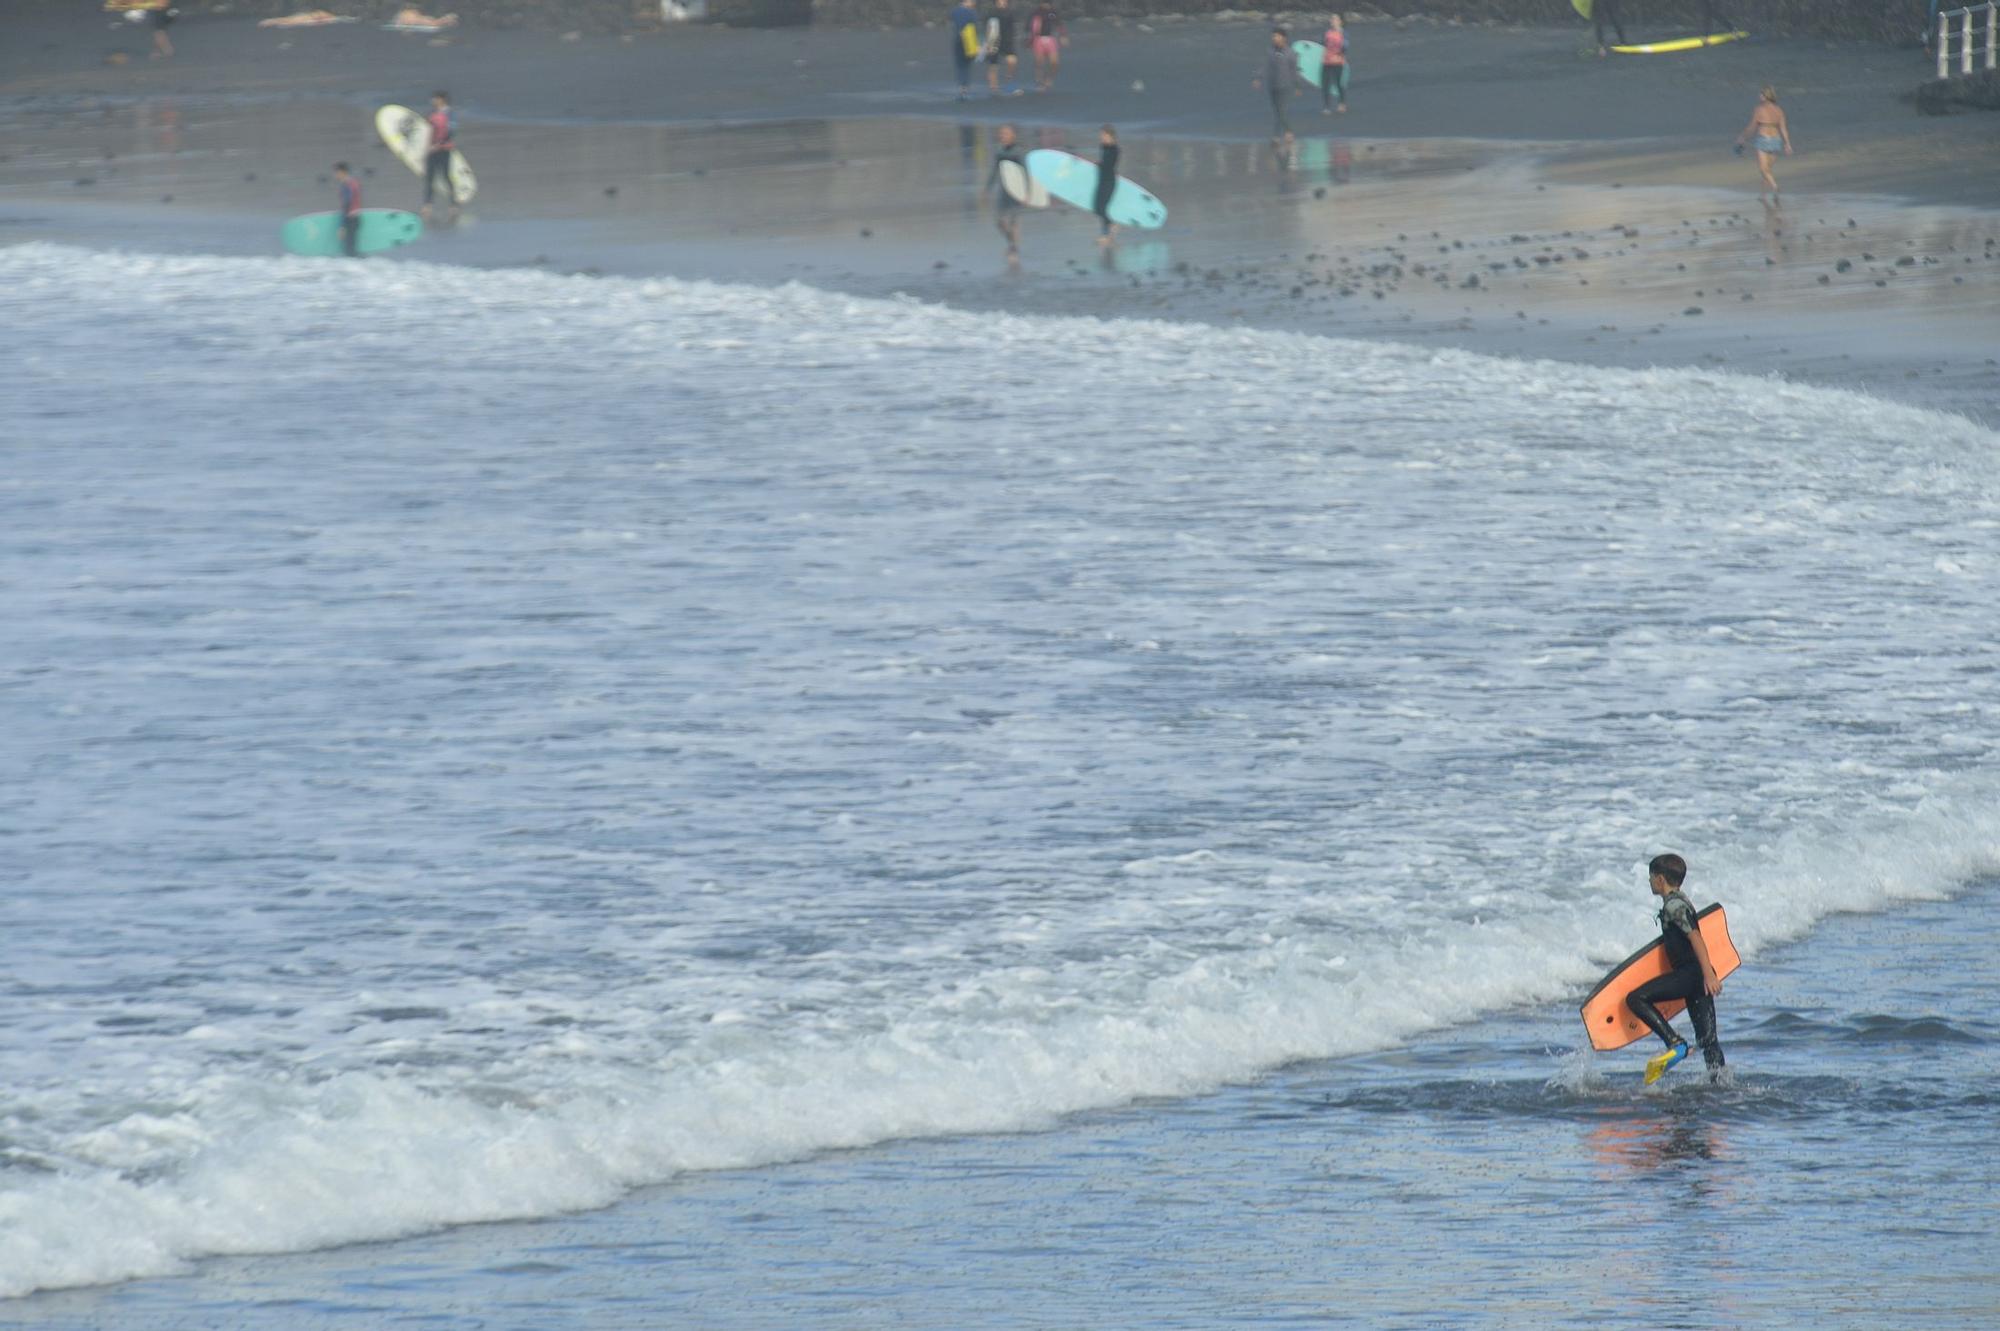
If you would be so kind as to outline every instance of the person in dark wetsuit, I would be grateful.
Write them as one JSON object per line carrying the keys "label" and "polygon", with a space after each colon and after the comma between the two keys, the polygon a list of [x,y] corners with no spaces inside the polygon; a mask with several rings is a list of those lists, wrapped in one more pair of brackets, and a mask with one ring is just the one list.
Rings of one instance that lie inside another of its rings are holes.
{"label": "person in dark wetsuit", "polygon": [[429,221],[436,183],[442,180],[450,209],[449,216],[454,221],[460,211],[454,185],[451,179],[451,161],[455,148],[455,117],[450,106],[448,93],[440,90],[432,94],[432,109],[427,118],[430,128],[430,142],[426,157],[425,186],[421,217]]}
{"label": "person in dark wetsuit", "polygon": [[1001,164],[1011,162],[1026,172],[1026,156],[1017,139],[1015,127],[1011,124],[1002,124],[997,131],[997,152],[985,186],[986,191],[993,193],[996,199],[996,226],[1007,242],[1005,258],[1010,267],[1018,266],[1021,205],[1005,188],[1000,179]]}
{"label": "person in dark wetsuit", "polygon": [[1711,1076],[1718,1074],[1726,1062],[1716,1029],[1714,998],[1722,986],[1700,932],[1695,906],[1680,890],[1688,868],[1684,860],[1676,854],[1661,854],[1649,863],[1649,887],[1661,900],[1659,917],[1669,972],[1637,988],[1625,998],[1628,1009],[1661,1039],[1668,1052],[1648,1064],[1649,1082],[1686,1055],[1686,1047],[1654,1005],[1671,999],[1684,1001]]}
{"label": "person in dark wetsuit", "polygon": [[1627,40],[1622,25],[1622,17],[1619,11],[1619,0],[1592,0],[1592,18],[1600,57],[1609,56],[1609,44],[1605,39],[1605,29],[1607,22],[1611,25],[1619,45],[1625,45]]}
{"label": "person in dark wetsuit", "polygon": [[359,257],[357,247],[359,225],[361,220],[362,193],[358,181],[354,179],[346,162],[339,162],[334,165],[334,176],[338,188],[340,220],[339,231],[343,253],[348,257]]}
{"label": "person in dark wetsuit", "polygon": [[1003,66],[1009,95],[1022,95],[1019,82],[1016,17],[1011,8],[1010,0],[997,0],[995,10],[988,20],[985,54],[990,95],[1001,95],[1001,72]]}
{"label": "person in dark wetsuit", "polygon": [[1117,170],[1120,154],[1116,131],[1112,125],[1101,126],[1100,139],[1099,175],[1093,198],[1093,211],[1101,221],[1100,246],[1108,246],[1113,243],[1116,227],[1108,215],[1108,209],[1119,179]]}

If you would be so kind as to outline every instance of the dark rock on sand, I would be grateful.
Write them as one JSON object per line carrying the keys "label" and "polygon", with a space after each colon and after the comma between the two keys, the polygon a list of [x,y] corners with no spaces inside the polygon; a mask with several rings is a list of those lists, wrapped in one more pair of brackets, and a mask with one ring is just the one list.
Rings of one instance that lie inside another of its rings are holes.
{"label": "dark rock on sand", "polygon": [[2000,69],[1942,80],[1934,80],[1920,85],[1911,96],[1919,112],[1930,115],[1942,115],[1974,110],[2000,110]]}

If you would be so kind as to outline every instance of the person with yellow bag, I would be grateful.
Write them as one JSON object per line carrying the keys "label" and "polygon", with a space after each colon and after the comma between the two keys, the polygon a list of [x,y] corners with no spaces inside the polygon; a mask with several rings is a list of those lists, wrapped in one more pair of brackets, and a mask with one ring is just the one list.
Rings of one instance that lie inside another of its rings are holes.
{"label": "person with yellow bag", "polygon": [[976,9],[966,0],[957,0],[950,12],[948,24],[951,34],[952,50],[958,86],[958,100],[969,100],[972,69],[981,49]]}

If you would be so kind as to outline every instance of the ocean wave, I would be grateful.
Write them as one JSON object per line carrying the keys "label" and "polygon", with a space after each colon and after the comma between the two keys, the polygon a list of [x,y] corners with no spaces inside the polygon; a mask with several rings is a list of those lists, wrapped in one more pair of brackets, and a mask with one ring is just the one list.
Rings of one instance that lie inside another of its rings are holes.
{"label": "ocean wave", "polygon": [[1653,850],[1683,848],[1749,957],[1835,915],[1948,896],[2000,868],[1991,741],[1995,435],[1963,420],[1843,393],[1701,371],[1619,371],[1200,325],[978,314],[814,291],[392,265],[129,256],[34,244],[0,250],[0,430],[17,443],[0,494],[0,554],[16,590],[0,715],[18,753],[0,845],[32,873],[8,898],[12,1010],[0,1111],[0,1295],[170,1271],[207,1254],[292,1250],[602,1205],[644,1184],[909,1136],[1038,1128],[1079,1110],[1211,1088],[1289,1062],[1367,1052],[1510,1005],[1564,1002],[1650,929],[1640,868]]}

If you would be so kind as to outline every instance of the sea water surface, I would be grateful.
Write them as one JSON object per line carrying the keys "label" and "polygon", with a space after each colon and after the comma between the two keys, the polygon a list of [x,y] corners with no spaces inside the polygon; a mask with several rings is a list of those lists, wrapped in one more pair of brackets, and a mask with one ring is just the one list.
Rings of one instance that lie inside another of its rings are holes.
{"label": "sea water surface", "polygon": [[[1608,1315],[1604,1290],[1649,1271],[1659,1314],[1684,1248],[1635,1259],[1614,1224],[1638,1174],[1715,1165],[1745,1235],[1825,1234],[1829,1190],[1864,1189],[1912,1325],[1986,1325],[1996,1307],[1995,1182],[1992,876],[2000,872],[1998,434],[1961,419],[1838,392],[1695,371],[1623,372],[1202,325],[997,316],[823,292],[383,264],[125,256],[30,244],[0,251],[0,755],[0,1294],[47,1325],[186,1316],[175,1295],[39,1294],[189,1271],[256,1293],[215,1297],[240,1324],[298,1325],[431,1300],[432,1321],[471,1325],[775,1325],[1217,1324],[1231,1320],[1481,1325]],[[1669,847],[1692,860],[1695,899],[1725,901],[1747,965],[1723,1011],[1737,1076],[1640,1097],[1622,1067],[1572,1054],[1581,990],[1651,931],[1643,861]],[[619,1203],[620,1236],[563,1243],[630,1252],[632,1215],[686,1233],[700,1260],[549,1293],[516,1318],[494,1291],[573,1266],[467,1262],[468,1279],[342,1305],[324,1263],[212,1260],[437,1234],[329,1259],[376,1272],[455,1243],[537,1245],[465,1223],[554,1217]],[[847,1245],[796,1281],[735,1222],[773,1188],[802,1199],[779,1228]],[[1718,1324],[1783,1324],[1824,1281],[1817,1259],[1751,1289]],[[1348,1275],[1312,1270],[1313,1245],[1192,1268],[1188,1257],[1337,1222]],[[1576,1242],[1497,1282],[1495,1238],[1526,1214]],[[1516,1154],[1539,1134],[1588,1162],[1523,1193]],[[1179,1163],[1147,1207],[1116,1169],[1172,1148]],[[1424,1290],[1438,1250],[1472,1261],[1474,1289]],[[1864,1325],[1879,1303],[1852,1291],[1821,1323]],[[1352,1272],[1394,1271],[1402,1294],[1361,1299]],[[1763,1138],[1756,1162],[1711,1136],[1732,1121]],[[1693,1146],[1649,1155],[1660,1115]]]}

